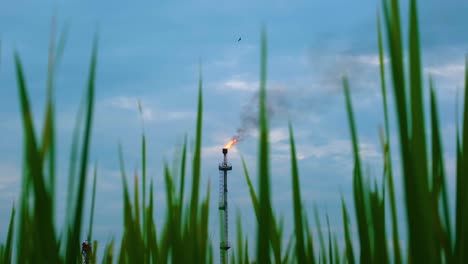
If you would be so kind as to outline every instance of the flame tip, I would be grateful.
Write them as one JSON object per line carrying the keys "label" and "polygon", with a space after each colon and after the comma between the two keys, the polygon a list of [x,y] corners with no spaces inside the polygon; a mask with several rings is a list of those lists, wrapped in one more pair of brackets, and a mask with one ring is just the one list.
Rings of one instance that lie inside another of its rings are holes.
{"label": "flame tip", "polygon": [[224,147],[225,149],[229,149],[230,148],[239,141],[239,137],[238,136],[234,136],[231,141],[228,142]]}

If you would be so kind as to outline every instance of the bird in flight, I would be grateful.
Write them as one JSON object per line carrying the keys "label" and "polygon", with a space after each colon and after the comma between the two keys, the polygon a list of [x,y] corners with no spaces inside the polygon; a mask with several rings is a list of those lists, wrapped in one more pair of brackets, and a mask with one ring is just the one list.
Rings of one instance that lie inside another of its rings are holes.
{"label": "bird in flight", "polygon": [[239,37],[238,42],[241,41],[241,37]]}

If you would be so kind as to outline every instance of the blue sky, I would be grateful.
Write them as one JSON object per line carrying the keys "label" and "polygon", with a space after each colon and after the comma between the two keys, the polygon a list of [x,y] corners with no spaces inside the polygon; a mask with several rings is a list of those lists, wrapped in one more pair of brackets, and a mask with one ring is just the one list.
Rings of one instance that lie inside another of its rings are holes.
{"label": "blue sky", "polygon": [[[40,124],[44,110],[47,55],[52,16],[56,13],[59,32],[68,26],[69,32],[63,57],[57,72],[56,85],[58,143],[58,196],[64,198],[71,136],[76,112],[85,88],[93,38],[97,31],[99,42],[95,120],[93,130],[91,161],[99,164],[94,236],[104,244],[112,235],[120,237],[122,224],[122,193],[117,154],[118,141],[122,143],[128,175],[140,164],[141,121],[138,114],[137,99],[142,100],[148,145],[148,173],[156,184],[156,211],[163,210],[164,198],[162,174],[164,161],[172,162],[186,132],[189,137],[190,148],[193,143],[199,64],[202,68],[204,100],[202,190],[209,181],[216,187],[218,179],[217,163],[222,159],[221,148],[233,135],[240,124],[241,115],[258,90],[261,26],[265,26],[268,37],[268,87],[272,106],[277,110],[271,121],[272,189],[275,211],[285,216],[287,234],[292,231],[291,212],[291,184],[287,123],[290,118],[295,131],[304,203],[309,219],[313,219],[313,205],[317,205],[325,223],[325,213],[329,213],[332,230],[341,238],[340,193],[352,210],[352,165],[348,128],[340,79],[345,74],[349,76],[358,124],[362,154],[373,178],[379,181],[382,173],[381,151],[377,127],[383,123],[379,81],[376,33],[376,15],[380,1],[362,1],[358,4],[350,1],[204,1],[193,2],[147,1],[132,3],[125,1],[57,1],[37,2],[21,0],[0,3],[0,158],[0,240],[4,240],[12,202],[18,197],[21,168],[21,127],[13,57],[14,50],[19,53],[24,65],[36,123]],[[432,74],[436,83],[450,188],[454,186],[455,98],[456,90],[463,87],[464,57],[467,51],[468,38],[465,27],[468,3],[427,1],[420,8],[420,26],[425,84],[428,74]],[[241,211],[248,235],[254,236],[254,217],[244,176],[242,172],[239,154],[243,155],[256,184],[256,132],[254,128],[248,137],[237,145],[230,154],[233,170],[229,180],[232,224],[237,207]],[[217,189],[213,188],[211,206],[212,242],[218,244]],[[392,137],[395,169],[399,172],[397,136]],[[57,223],[62,223],[65,204],[58,198]],[[397,195],[402,203],[400,176],[396,174]],[[406,25],[407,3],[402,1],[403,25]],[[397,128],[391,103],[391,126],[393,131]],[[404,211],[400,205],[398,217],[404,220]]]}

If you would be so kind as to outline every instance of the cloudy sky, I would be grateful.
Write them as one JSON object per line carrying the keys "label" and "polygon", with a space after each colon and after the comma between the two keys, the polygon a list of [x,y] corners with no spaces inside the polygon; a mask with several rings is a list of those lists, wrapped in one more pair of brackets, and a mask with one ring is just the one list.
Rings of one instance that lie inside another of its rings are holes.
{"label": "cloudy sky", "polygon": [[[265,25],[268,41],[268,84],[271,115],[272,196],[275,212],[285,217],[287,235],[292,231],[290,160],[287,127],[288,119],[292,122],[296,138],[304,208],[313,220],[313,207],[317,206],[322,216],[322,227],[328,212],[332,231],[341,239],[343,233],[340,208],[340,194],[344,197],[352,212],[352,165],[348,127],[340,78],[345,75],[349,76],[358,125],[362,155],[372,181],[380,181],[382,173],[382,160],[378,129],[383,119],[378,69],[376,15],[381,1],[360,1],[359,5],[351,1],[199,1],[195,2],[157,1],[52,1],[40,2],[20,0],[0,2],[0,241],[5,239],[11,206],[18,198],[21,169],[22,133],[13,55],[16,50],[22,58],[37,127],[43,118],[48,49],[52,17],[56,17],[58,33],[68,28],[68,38],[55,80],[58,140],[57,224],[63,224],[65,188],[74,120],[86,83],[93,37],[98,36],[98,65],[91,162],[99,163],[94,233],[103,246],[112,236],[120,237],[122,229],[122,190],[118,164],[117,147],[121,141],[128,175],[141,165],[140,140],[142,130],[137,101],[141,99],[148,144],[148,173],[156,185],[156,219],[160,222],[165,199],[162,174],[164,162],[172,163],[186,133],[192,151],[196,113],[197,85],[200,64],[202,69],[204,102],[202,189],[211,181],[212,191],[210,233],[214,246],[219,243],[217,206],[218,162],[222,159],[221,148],[243,124],[242,120],[255,114],[258,90],[261,28]],[[420,9],[420,28],[426,89],[429,73],[434,76],[439,103],[443,138],[451,191],[454,185],[455,95],[463,86],[464,57],[467,51],[466,16],[468,4],[459,2],[426,1]],[[240,159],[243,154],[256,185],[257,137],[255,126],[250,126],[246,137],[231,151],[230,159],[234,167],[229,179],[232,224],[237,208],[241,211],[246,231],[254,238],[255,220]],[[392,138],[398,200],[402,202],[398,140],[394,132]],[[403,23],[406,27],[407,3],[402,1]],[[395,115],[391,102],[391,129],[396,130]],[[404,221],[403,209],[400,205],[399,218]]]}

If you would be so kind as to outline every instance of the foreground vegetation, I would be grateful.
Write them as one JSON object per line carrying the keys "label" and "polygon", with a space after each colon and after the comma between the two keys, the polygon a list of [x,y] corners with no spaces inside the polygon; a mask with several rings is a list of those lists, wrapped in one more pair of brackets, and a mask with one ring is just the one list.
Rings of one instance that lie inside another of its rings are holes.
{"label": "foreground vegetation", "polygon": [[[403,183],[407,223],[397,221],[390,138],[386,80],[383,58],[384,54],[380,17],[377,21],[384,127],[380,132],[384,162],[382,186],[369,186],[363,178],[359,145],[348,80],[344,77],[343,85],[354,159],[353,182],[354,204],[359,243],[353,245],[347,206],[342,199],[344,238],[344,248],[339,248],[336,237],[329,235],[326,244],[317,216],[318,234],[312,234],[307,215],[303,210],[293,128],[289,125],[291,153],[291,170],[294,231],[284,249],[282,242],[284,237],[282,224],[273,213],[270,190],[268,123],[265,103],[267,94],[266,83],[266,34],[262,32],[259,110],[259,161],[257,190],[251,181],[245,162],[243,164],[245,175],[258,224],[256,241],[250,241],[256,245],[256,252],[249,252],[249,241],[244,237],[239,217],[237,221],[237,240],[230,253],[231,263],[354,263],[358,261],[362,263],[416,262],[425,263],[468,263],[468,95],[467,91],[468,69],[466,74],[462,132],[457,127],[456,142],[456,194],[451,199],[447,192],[445,168],[436,100],[433,84],[429,83],[430,99],[428,108],[424,106],[424,98],[416,0],[410,1],[408,54],[403,50],[398,0],[383,0],[383,16],[397,120]],[[24,155],[22,185],[19,206],[13,208],[6,241],[0,245],[0,263],[11,263],[13,258],[19,263],[75,263],[81,261],[80,246],[81,235],[86,229],[88,241],[93,241],[92,232],[95,190],[97,173],[95,169],[93,185],[91,215],[87,226],[83,218],[90,139],[93,117],[97,49],[95,44],[92,55],[86,95],[76,120],[70,159],[67,212],[63,230],[58,230],[54,224],[55,166],[55,125],[53,91],[54,68],[64,46],[60,40],[57,49],[52,44],[49,66],[46,108],[43,129],[40,135],[34,126],[23,69],[19,56],[15,54],[16,70],[23,125]],[[190,204],[183,203],[185,190],[187,145],[185,141],[180,159],[179,175],[173,175],[166,163],[164,170],[167,209],[163,226],[156,228],[153,217],[153,183],[147,184],[146,169],[146,141],[144,133],[141,140],[142,161],[142,177],[140,197],[138,176],[135,176],[134,197],[130,197],[122,148],[119,152],[124,198],[124,230],[119,249],[114,248],[113,240],[105,246],[102,263],[168,263],[213,263],[213,251],[219,247],[208,238],[208,220],[210,200],[210,188],[200,194],[200,174],[203,106],[202,93],[202,80],[200,76],[195,143],[192,165],[192,180]],[[400,244],[400,226],[407,224],[407,244]],[[430,111],[430,140],[426,132],[425,111]],[[455,212],[451,215],[448,200],[456,199]],[[391,223],[391,234],[386,231],[386,221]],[[94,241],[93,252],[97,252],[98,243]],[[387,205],[391,216],[386,216]],[[450,225],[454,216],[455,226]]]}

